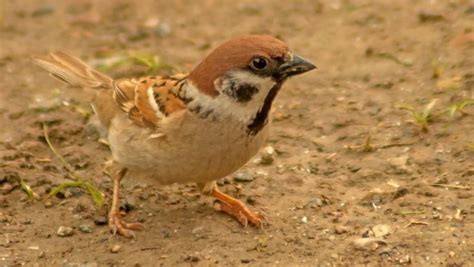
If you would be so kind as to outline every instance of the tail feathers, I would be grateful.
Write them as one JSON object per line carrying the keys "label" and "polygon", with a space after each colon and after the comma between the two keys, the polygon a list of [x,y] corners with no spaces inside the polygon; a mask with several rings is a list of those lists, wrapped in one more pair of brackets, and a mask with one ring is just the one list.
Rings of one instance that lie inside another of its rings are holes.
{"label": "tail feathers", "polygon": [[112,78],[95,70],[79,59],[63,52],[51,52],[49,58],[34,58],[35,63],[50,72],[52,76],[74,87],[101,88],[112,88]]}

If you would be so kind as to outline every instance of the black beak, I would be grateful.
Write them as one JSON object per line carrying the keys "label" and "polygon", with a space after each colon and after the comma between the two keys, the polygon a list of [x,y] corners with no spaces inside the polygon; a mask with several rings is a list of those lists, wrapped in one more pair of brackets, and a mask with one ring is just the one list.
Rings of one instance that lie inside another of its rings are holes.
{"label": "black beak", "polygon": [[288,77],[298,75],[306,72],[316,68],[316,66],[307,60],[303,58],[296,55],[293,55],[289,60],[285,62],[281,65],[280,66],[278,70],[279,74],[284,77]]}

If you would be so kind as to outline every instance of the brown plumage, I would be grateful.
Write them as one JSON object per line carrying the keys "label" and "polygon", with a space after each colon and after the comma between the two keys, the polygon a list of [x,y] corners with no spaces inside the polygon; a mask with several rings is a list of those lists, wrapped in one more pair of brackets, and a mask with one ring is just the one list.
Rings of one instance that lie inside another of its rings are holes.
{"label": "brown plumage", "polygon": [[112,230],[126,236],[133,236],[133,230],[141,230],[143,226],[137,223],[126,223],[120,218],[119,205],[120,180],[126,174],[135,179],[144,178],[160,183],[177,183],[196,182],[205,193],[211,195],[219,201],[221,210],[235,217],[242,225],[253,224],[261,227],[265,220],[262,216],[249,210],[242,202],[218,191],[215,181],[237,170],[253,157],[264,143],[268,134],[270,108],[283,83],[288,77],[306,72],[314,68],[311,63],[292,54],[285,43],[273,37],[253,35],[231,39],[215,49],[189,74],[178,74],[170,77],[158,76],[119,79],[115,80],[93,69],[79,59],[62,52],[52,52],[48,58],[37,58],[36,63],[47,70],[55,77],[71,86],[97,89],[93,103],[94,109],[101,123],[106,128],[114,163],[112,177],[114,182],[112,203],[109,215],[109,225]]}

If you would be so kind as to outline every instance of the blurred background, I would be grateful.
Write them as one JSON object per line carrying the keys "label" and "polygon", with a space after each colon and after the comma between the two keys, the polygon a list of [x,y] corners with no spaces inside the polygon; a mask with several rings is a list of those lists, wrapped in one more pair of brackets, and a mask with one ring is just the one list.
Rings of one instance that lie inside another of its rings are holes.
{"label": "blurred background", "polygon": [[[157,1],[90,1],[0,0],[0,120],[0,229],[5,238],[0,241],[0,264],[15,265],[36,263],[52,266],[83,263],[87,266],[118,265],[133,266],[166,265],[233,266],[237,265],[328,266],[368,265],[469,266],[474,254],[474,213],[472,186],[474,174],[473,104],[474,64],[474,3],[468,0],[392,1],[343,0],[287,1]],[[50,51],[61,50],[80,57],[98,69],[116,78],[190,71],[212,48],[229,38],[246,34],[270,34],[287,42],[294,51],[315,63],[319,69],[286,83],[273,108],[274,128],[267,147],[239,172],[221,181],[223,188],[266,214],[272,224],[265,230],[245,228],[213,211],[194,185],[163,187],[124,183],[129,198],[124,200],[129,214],[126,219],[143,221],[148,227],[133,241],[109,235],[107,227],[100,225],[107,208],[97,207],[85,191],[76,188],[64,189],[61,197],[45,198],[52,187],[64,182],[67,172],[46,144],[42,124],[48,124],[50,138],[67,161],[109,198],[111,189],[110,179],[101,170],[111,155],[91,120],[90,92],[66,88],[31,63],[31,57],[45,55]],[[74,228],[72,236],[61,237],[55,232],[63,225]],[[110,251],[118,245],[117,254]]]}

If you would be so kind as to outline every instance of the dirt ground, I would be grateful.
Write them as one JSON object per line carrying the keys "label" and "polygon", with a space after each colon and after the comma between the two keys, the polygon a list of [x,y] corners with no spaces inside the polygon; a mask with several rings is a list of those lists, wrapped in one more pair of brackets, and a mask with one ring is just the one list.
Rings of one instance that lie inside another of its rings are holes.
{"label": "dirt ground", "polygon": [[[474,199],[472,190],[474,174],[474,110],[470,105],[474,96],[474,3],[468,0],[396,1],[341,0],[301,1],[118,1],[2,0],[0,8],[0,266],[9,266],[386,266],[401,265],[424,266],[474,266]],[[249,33],[274,35],[288,42],[294,51],[314,62],[318,69],[288,82],[273,107],[274,123],[268,146],[241,170],[220,182],[223,190],[249,203],[250,208],[265,213],[271,224],[263,229],[243,228],[236,221],[212,208],[212,200],[200,195],[195,185],[159,186],[129,179],[123,183],[125,219],[142,221],[148,229],[138,233],[135,240],[111,235],[104,221],[107,205],[98,208],[84,189],[72,188],[62,190],[56,197],[46,198],[53,187],[68,180],[68,172],[46,144],[42,127],[48,125],[51,142],[78,173],[98,188],[110,201],[111,181],[104,171],[104,163],[111,157],[90,117],[89,103],[91,92],[66,88],[31,63],[30,56],[44,55],[51,50],[63,50],[106,68],[106,72],[114,77],[142,75],[146,68],[137,64],[110,66],[104,63],[125,53],[149,53],[159,56],[161,64],[151,71],[170,72],[168,65],[186,72],[215,46],[230,37]],[[73,232],[58,237],[59,226],[72,228]],[[30,186],[35,195],[29,198],[19,181]]]}

